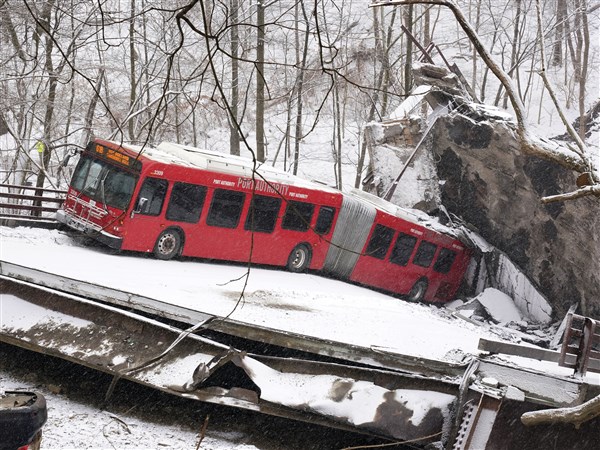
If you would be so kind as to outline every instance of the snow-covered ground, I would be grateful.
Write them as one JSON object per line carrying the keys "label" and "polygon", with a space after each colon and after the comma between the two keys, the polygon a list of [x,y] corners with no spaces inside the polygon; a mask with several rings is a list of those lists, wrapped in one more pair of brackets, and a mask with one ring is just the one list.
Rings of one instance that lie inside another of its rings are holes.
{"label": "snow-covered ground", "polygon": [[[48,420],[43,429],[42,450],[106,449],[154,449],[163,447],[174,449],[195,448],[198,433],[183,426],[153,423],[141,420],[133,415],[120,415],[70,398],[57,392],[53,392],[54,387],[43,385],[24,385],[23,381],[0,369],[0,385],[2,390],[34,390],[41,393],[46,398],[48,410]],[[231,441],[207,439],[202,448],[207,449],[226,449],[235,447]],[[254,450],[255,446],[243,446],[235,448]]]}
{"label": "snow-covered ground", "polygon": [[162,261],[137,255],[112,255],[98,247],[85,248],[63,232],[20,228],[2,228],[1,260],[80,280],[89,282],[156,299],[168,303],[218,316],[227,316],[238,321],[368,348],[376,347],[407,355],[439,360],[454,359],[457,351],[467,354],[477,354],[478,338],[498,339],[510,337],[505,330],[498,332],[491,328],[486,329],[451,316],[449,311],[433,306],[409,303],[365,288],[311,274],[295,274],[279,270],[252,268],[242,302],[237,303],[244,284],[247,269],[244,265],[212,264],[196,261]]}
{"label": "snow-covered ground", "polygon": [[[242,303],[237,303],[244,284],[245,265],[211,264],[196,260],[162,261],[136,254],[112,255],[102,247],[87,247],[63,231],[0,227],[0,260],[110,287],[211,314],[230,317],[238,321],[365,347],[383,349],[389,352],[453,362],[479,353],[477,347],[480,338],[521,342],[522,334],[502,325],[523,320],[507,295],[490,289],[478,300],[502,323],[479,325],[453,315],[451,309],[411,303],[364,288],[312,274],[294,274],[275,269],[251,268]],[[118,416],[90,405],[74,402],[43,387],[41,392],[49,397],[49,420],[45,428],[43,449],[108,448],[194,448],[199,431],[172,424],[146,422],[134,416]],[[221,436],[203,441],[203,449],[258,448],[252,445],[241,444],[231,437]],[[556,365],[521,358],[519,364],[560,375],[568,375],[572,372]],[[0,389],[22,388],[33,389],[37,386],[24,386],[22,381],[0,370]],[[10,317],[7,310],[11,301],[0,296],[0,327],[3,316]]]}

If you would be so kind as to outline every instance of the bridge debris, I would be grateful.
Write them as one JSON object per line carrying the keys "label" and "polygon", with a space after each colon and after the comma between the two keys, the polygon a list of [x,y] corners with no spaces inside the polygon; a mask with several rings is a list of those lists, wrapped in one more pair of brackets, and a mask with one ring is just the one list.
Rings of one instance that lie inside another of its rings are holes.
{"label": "bridge debris", "polygon": [[[87,298],[35,283],[38,278],[58,287],[62,283],[50,274],[29,269],[19,280],[17,266],[1,263],[0,278],[4,315],[0,341],[74,362],[114,375],[114,383],[125,379],[190,399],[230,406],[380,437],[392,441],[411,441],[413,445],[452,449],[497,449],[500,441],[513,448],[551,441],[559,446],[582,441],[578,448],[592,448],[571,429],[559,428],[556,433],[518,425],[521,414],[541,408],[576,407],[600,394],[600,381],[588,376],[576,377],[561,375],[555,362],[553,370],[541,371],[498,355],[502,353],[528,358],[558,361],[559,353],[534,347],[481,341],[481,355],[464,355],[463,362],[429,361],[396,353],[389,349],[361,349],[354,346],[304,337],[310,343],[302,345],[303,337],[254,326],[240,327],[233,321],[198,313],[204,320],[192,333],[172,325],[174,316],[182,324],[195,325],[188,314],[176,307],[170,312],[168,304],[145,303],[144,297],[116,300],[110,290],[79,286],[79,292],[87,292]],[[356,361],[353,350],[371,354],[371,364]],[[582,422],[580,432],[584,433],[598,426],[598,419]],[[260,351],[266,341],[270,344],[268,352]],[[163,309],[163,315],[148,314]],[[219,322],[219,331],[212,329]]]}
{"label": "bridge debris", "polygon": [[[583,377],[589,370],[600,374],[600,322],[591,318],[569,313],[567,316],[567,324],[559,361],[559,365],[566,367],[573,368],[576,376]],[[575,360],[574,362],[568,362],[569,357]]]}

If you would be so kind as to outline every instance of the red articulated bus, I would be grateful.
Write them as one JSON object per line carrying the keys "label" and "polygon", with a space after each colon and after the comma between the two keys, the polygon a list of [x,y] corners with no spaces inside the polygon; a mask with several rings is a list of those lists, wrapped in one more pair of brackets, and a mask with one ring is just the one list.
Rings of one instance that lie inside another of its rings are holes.
{"label": "red articulated bus", "polygon": [[254,171],[252,160],[165,142],[155,148],[127,145],[96,139],[83,151],[73,175],[65,202],[57,214],[58,221],[87,234],[115,249],[142,252],[152,252],[159,260],[182,256],[243,262],[285,267],[294,272],[312,270],[407,297],[414,301],[444,302],[453,299],[470,261],[470,250],[446,228],[425,226],[416,215],[362,191],[342,192],[315,182],[310,182],[263,164]]}

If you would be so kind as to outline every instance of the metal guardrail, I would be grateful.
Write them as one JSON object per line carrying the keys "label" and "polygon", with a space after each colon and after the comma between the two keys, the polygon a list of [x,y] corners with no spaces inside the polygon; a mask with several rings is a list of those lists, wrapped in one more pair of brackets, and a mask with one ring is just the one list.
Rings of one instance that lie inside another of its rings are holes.
{"label": "metal guardrail", "polygon": [[24,186],[8,184],[0,184],[0,224],[20,223],[24,221],[29,223],[36,222],[55,222],[53,214],[60,208],[65,199],[67,191],[65,190],[42,188],[31,186]]}
{"label": "metal guardrail", "polygon": [[571,313],[569,314],[559,361],[559,365],[574,369],[574,373],[579,376],[584,376],[587,371],[600,373],[600,341],[600,321]]}

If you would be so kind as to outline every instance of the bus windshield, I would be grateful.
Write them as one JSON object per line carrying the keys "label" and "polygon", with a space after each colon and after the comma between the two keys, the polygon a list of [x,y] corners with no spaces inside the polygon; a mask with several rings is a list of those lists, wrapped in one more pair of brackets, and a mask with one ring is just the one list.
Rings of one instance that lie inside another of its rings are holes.
{"label": "bus windshield", "polygon": [[71,185],[72,188],[96,201],[112,207],[124,210],[129,205],[137,179],[137,176],[127,171],[121,169],[107,162],[83,154],[73,174]]}

